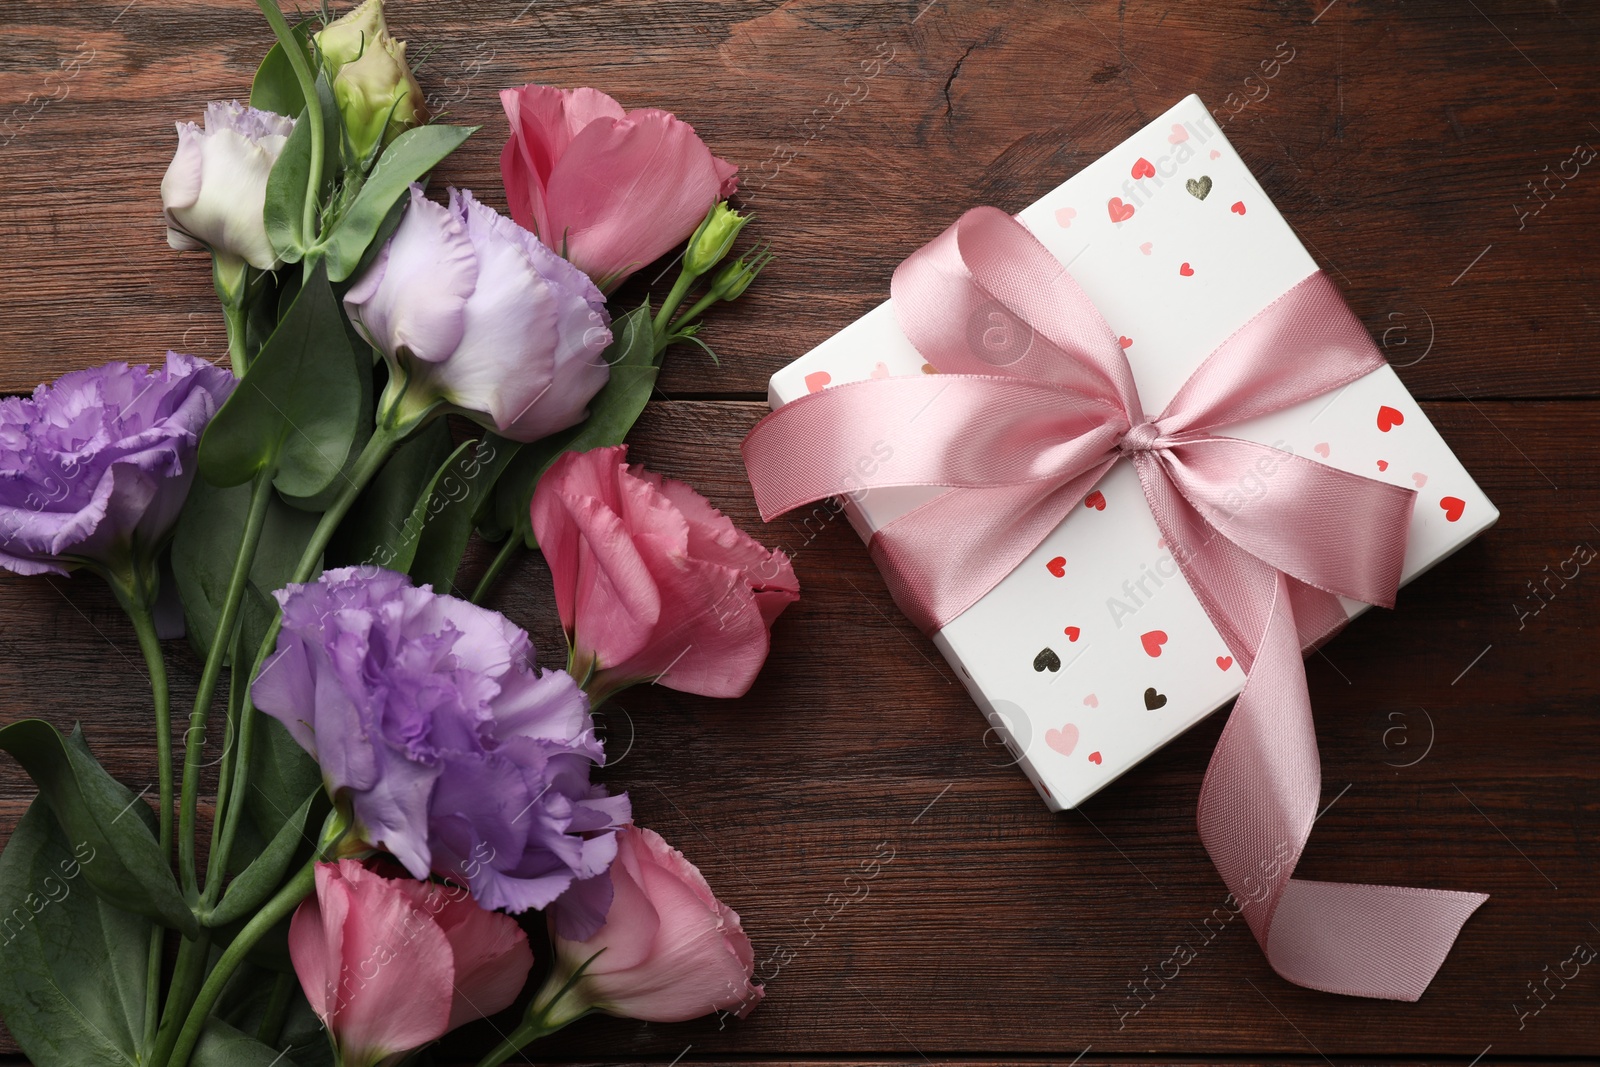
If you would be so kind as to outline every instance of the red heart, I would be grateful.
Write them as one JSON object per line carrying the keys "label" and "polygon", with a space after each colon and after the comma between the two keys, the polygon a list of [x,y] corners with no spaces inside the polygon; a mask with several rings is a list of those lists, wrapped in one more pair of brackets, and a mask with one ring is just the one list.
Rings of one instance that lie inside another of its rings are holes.
{"label": "red heart", "polygon": [[814,393],[821,390],[831,382],[831,373],[824,371],[819,371],[806,375],[804,380],[809,392]]}
{"label": "red heart", "polygon": [[1097,765],[1102,764],[1102,757],[1100,751],[1095,751],[1088,756],[1089,761]]}
{"label": "red heart", "polygon": [[1065,558],[1058,556],[1047,562],[1047,568],[1054,576],[1059,578],[1064,576],[1065,566]]}
{"label": "red heart", "polygon": [[1127,349],[1131,346],[1133,342],[1131,338],[1124,336],[1119,336],[1118,340],[1120,345],[1123,349]]}
{"label": "red heart", "polygon": [[1079,638],[1081,634],[1081,629],[1077,626],[1066,626],[1063,632],[1068,637],[1070,642],[1076,642]]}
{"label": "red heart", "polygon": [[1134,179],[1150,178],[1155,176],[1156,172],[1154,167],[1147,158],[1140,157],[1132,167],[1131,174]]}
{"label": "red heart", "polygon": [[1242,216],[1246,214],[1246,208],[1242,201],[1238,201],[1232,205],[1230,210],[1239,215]]}
{"label": "red heart", "polygon": [[1388,470],[1388,461],[1384,460],[1378,460],[1377,465],[1380,472]]}
{"label": "red heart", "polygon": [[1226,671],[1231,668],[1234,662],[1232,656],[1218,656],[1215,661],[1220,670]]}
{"label": "red heart", "polygon": [[1379,408],[1377,415],[1377,427],[1382,432],[1388,432],[1394,427],[1404,423],[1404,417],[1401,412],[1389,406],[1385,405]]}
{"label": "red heart", "polygon": [[1446,496],[1440,500],[1439,504],[1444,511],[1448,521],[1455,522],[1462,516],[1466,504],[1462,499],[1451,496]]}
{"label": "red heart", "polygon": [[1159,629],[1142,634],[1141,639],[1143,647],[1147,654],[1152,657],[1159,657],[1161,653],[1161,648],[1169,639],[1167,634]]}
{"label": "red heart", "polygon": [[1188,262],[1184,262],[1180,267],[1179,272],[1181,276],[1188,277],[1193,275],[1194,271]]}
{"label": "red heart", "polygon": [[1096,490],[1088,495],[1084,501],[1086,507],[1099,511],[1104,511],[1106,507],[1106,499],[1101,491]]}
{"label": "red heart", "polygon": [[1112,197],[1108,202],[1108,212],[1111,220],[1115,223],[1120,223],[1129,219],[1135,214],[1134,206],[1124,203],[1120,197]]}

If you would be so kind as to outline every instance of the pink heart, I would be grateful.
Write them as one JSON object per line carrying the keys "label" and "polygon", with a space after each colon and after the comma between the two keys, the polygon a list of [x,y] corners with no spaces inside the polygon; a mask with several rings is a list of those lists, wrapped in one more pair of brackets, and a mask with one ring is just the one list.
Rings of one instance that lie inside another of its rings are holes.
{"label": "pink heart", "polygon": [[1152,242],[1145,242],[1139,246],[1142,253],[1147,256],[1151,254],[1152,246]]}
{"label": "pink heart", "polygon": [[883,379],[889,377],[889,371],[885,363],[879,362],[875,364],[870,376],[874,379]]}
{"label": "pink heart", "polygon": [[1074,750],[1079,739],[1079,729],[1073,724],[1069,723],[1058,729],[1051,729],[1046,732],[1045,738],[1047,745],[1065,756],[1070,756]]}
{"label": "pink heart", "polygon": [[1075,209],[1070,207],[1062,207],[1055,212],[1055,218],[1059,225],[1064,228],[1069,228],[1077,213]]}
{"label": "pink heart", "polygon": [[1083,703],[1087,706],[1093,708],[1098,708],[1098,700],[1096,695],[1092,693],[1083,698]]}
{"label": "pink heart", "polygon": [[1172,127],[1172,132],[1168,138],[1169,143],[1178,144],[1185,142],[1189,139],[1189,130],[1181,123],[1174,123]]}
{"label": "pink heart", "polygon": [[1313,450],[1324,458],[1328,457],[1330,453],[1330,445],[1325,442],[1315,445]]}
{"label": "pink heart", "polygon": [[1428,476],[1420,471],[1412,474],[1413,481],[1418,489],[1424,488],[1428,480]]}
{"label": "pink heart", "polygon": [[825,371],[811,373],[805,376],[804,380],[809,392],[814,393],[819,391],[828,385],[831,381],[831,374]]}
{"label": "pink heart", "polygon": [[1214,149],[1210,151],[1210,158],[1215,159],[1219,158],[1221,154],[1219,150]]}

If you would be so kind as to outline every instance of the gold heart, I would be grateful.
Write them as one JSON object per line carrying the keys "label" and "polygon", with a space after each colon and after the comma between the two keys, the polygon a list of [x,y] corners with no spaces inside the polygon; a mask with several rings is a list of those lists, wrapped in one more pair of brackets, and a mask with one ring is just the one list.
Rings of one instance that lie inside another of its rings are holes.
{"label": "gold heart", "polygon": [[1208,176],[1203,175],[1198,179],[1189,179],[1186,183],[1186,188],[1189,193],[1198,199],[1203,201],[1212,189],[1212,179]]}

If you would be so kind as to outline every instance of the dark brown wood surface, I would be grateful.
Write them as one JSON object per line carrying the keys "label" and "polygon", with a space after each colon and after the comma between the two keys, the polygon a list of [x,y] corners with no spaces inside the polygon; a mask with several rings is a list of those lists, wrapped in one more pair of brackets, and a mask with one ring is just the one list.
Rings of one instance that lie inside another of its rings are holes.
{"label": "dark brown wood surface", "polygon": [[[1580,941],[1600,945],[1600,661],[1595,652],[1596,576],[1586,571],[1521,627],[1514,605],[1579,543],[1600,541],[1600,175],[1568,161],[1600,140],[1600,9],[1567,1],[1146,3],[905,0],[767,3],[589,0],[392,0],[391,25],[430,56],[421,78],[456,119],[486,126],[437,176],[500,204],[498,87],[534,80],[599,86],[629,104],[674,109],[744,171],[760,232],[782,257],[747,298],[705,327],[722,363],[678,349],[636,437],[637,456],[696,485],[742,525],[794,554],[804,594],[775,627],[773,659],[747,698],[721,703],[656,689],[625,697],[634,743],[608,776],[631,792],[638,818],[684,849],[744,918],[762,960],[787,959],[748,1021],[657,1026],[591,1018],[546,1044],[539,1057],[600,1062],[1173,1063],[1583,1062],[1600,1054],[1600,972],[1540,986]],[[1308,660],[1329,808],[1299,869],[1305,877],[1480,889],[1491,893],[1420,1004],[1373,1002],[1309,992],[1276,978],[1241,923],[1223,930],[1136,1016],[1128,986],[1159,970],[1225,896],[1193,830],[1196,792],[1223,720],[1214,716],[1075,812],[1049,814],[1004,754],[936,651],[896,611],[851,529],[759,524],[736,452],[762,410],[766,376],[883,299],[893,265],[973,203],[1018,210],[1192,90],[1225,115],[1255,85],[1269,92],[1229,121],[1227,135],[1374,334],[1439,428],[1502,511],[1501,523]],[[20,391],[72,367],[181,349],[220,359],[224,348],[204,259],[165,248],[157,194],[178,119],[194,118],[207,99],[242,95],[268,36],[253,6],[240,0],[7,0],[0,12],[0,104],[14,116],[0,151],[0,391]],[[80,718],[111,771],[137,789],[150,779],[153,750],[135,642],[109,596],[89,579],[0,581],[0,722],[36,713],[64,725]],[[543,561],[527,559],[510,573],[495,604],[550,647],[559,643]],[[895,852],[868,895],[831,914],[847,873],[882,846]],[[9,760],[0,767],[0,833],[9,833],[33,790]],[[865,96],[822,123],[862,59],[894,53]],[[180,701],[198,671],[186,648],[173,645]],[[43,82],[65,59],[92,55],[72,79]],[[1281,41],[1295,59],[1260,81]],[[1529,984],[1557,991],[1537,1015]]]}

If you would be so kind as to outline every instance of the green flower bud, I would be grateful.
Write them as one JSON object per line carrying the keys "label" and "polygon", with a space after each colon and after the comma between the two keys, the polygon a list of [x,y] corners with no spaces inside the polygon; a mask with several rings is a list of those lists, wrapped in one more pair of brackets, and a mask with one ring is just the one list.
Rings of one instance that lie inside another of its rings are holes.
{"label": "green flower bud", "polygon": [[368,0],[314,35],[332,84],[333,93],[357,157],[365,159],[380,143],[385,146],[402,132],[426,122],[428,116],[421,88],[405,60],[406,44],[389,36],[383,15],[382,0]]}
{"label": "green flower bud", "polygon": [[716,204],[702,221],[689,241],[684,260],[685,270],[693,276],[699,276],[708,272],[727,255],[739,233],[750,219],[729,208],[725,200]]}
{"label": "green flower bud", "polygon": [[708,295],[715,300],[731,301],[741,297],[757,276],[776,256],[765,248],[757,248],[751,253],[748,261],[742,257],[725,266],[711,283]]}

